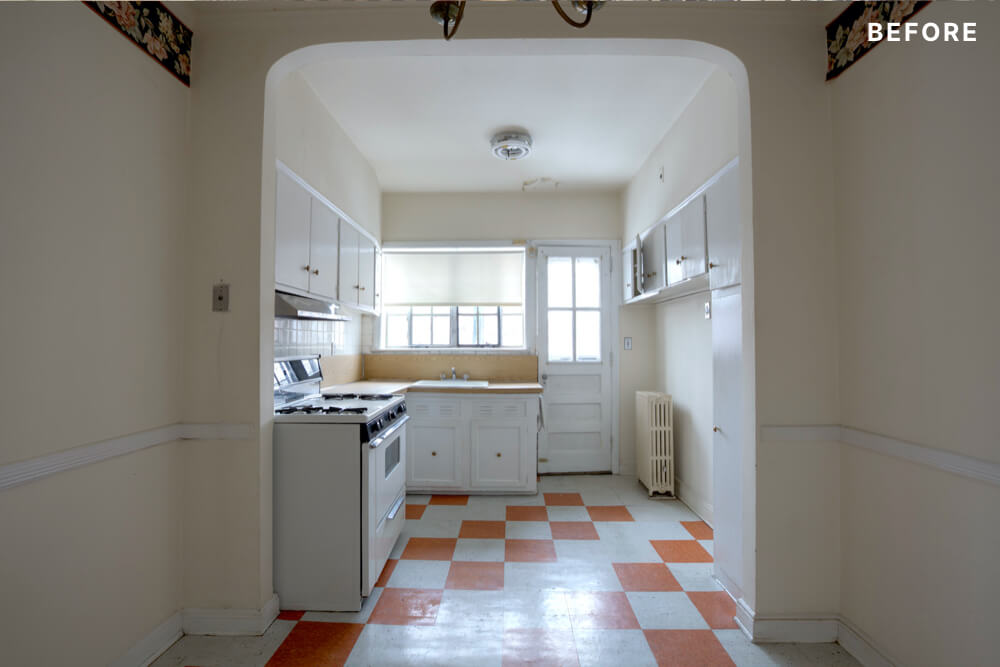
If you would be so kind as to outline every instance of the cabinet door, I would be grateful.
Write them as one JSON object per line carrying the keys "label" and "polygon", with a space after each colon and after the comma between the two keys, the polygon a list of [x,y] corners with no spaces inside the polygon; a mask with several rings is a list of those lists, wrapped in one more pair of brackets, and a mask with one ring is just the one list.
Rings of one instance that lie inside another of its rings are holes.
{"label": "cabinet door", "polygon": [[665,224],[661,223],[656,226],[643,238],[641,247],[643,272],[642,279],[642,293],[656,292],[666,286],[665,257]]}
{"label": "cabinet door", "polygon": [[497,488],[512,489],[526,485],[525,470],[525,457],[527,450],[528,430],[523,421],[474,420],[471,424],[471,488]]}
{"label": "cabinet door", "polygon": [[375,244],[365,236],[359,234],[358,248],[358,276],[359,294],[358,303],[363,307],[374,310],[375,304]]}
{"label": "cabinet door", "polygon": [[354,227],[341,219],[340,223],[339,284],[339,300],[343,303],[350,305],[356,305],[359,301],[358,264],[359,241],[360,235]]}
{"label": "cabinet door", "polygon": [[716,289],[741,283],[741,235],[739,189],[739,168],[734,165],[725,173],[706,192],[706,215],[708,246],[710,287]]}
{"label": "cabinet door", "polygon": [[284,285],[304,290],[309,289],[309,266],[310,220],[310,194],[288,175],[278,169],[276,174],[275,245],[275,282]]}
{"label": "cabinet door", "polygon": [[313,197],[311,201],[310,245],[309,256],[309,292],[314,294],[332,299],[337,299],[338,263],[338,241],[339,231],[337,215],[322,202]]}
{"label": "cabinet door", "polygon": [[704,196],[700,196],[690,202],[667,221],[666,238],[667,272],[667,282],[671,285],[705,273],[706,269],[705,207]]}
{"label": "cabinet door", "polygon": [[462,437],[461,422],[450,422],[434,420],[420,420],[411,417],[407,433],[407,486],[412,489],[457,488],[464,486],[464,476],[462,472],[461,447],[466,439]]}
{"label": "cabinet door", "polygon": [[626,302],[637,296],[638,292],[635,283],[635,245],[634,243],[623,250],[622,264],[623,286],[624,286],[623,299]]}

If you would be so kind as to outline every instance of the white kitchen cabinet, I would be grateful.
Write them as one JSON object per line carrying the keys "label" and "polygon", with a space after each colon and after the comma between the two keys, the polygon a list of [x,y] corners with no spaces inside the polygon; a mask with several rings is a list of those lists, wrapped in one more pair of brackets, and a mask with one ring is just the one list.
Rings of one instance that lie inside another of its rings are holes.
{"label": "white kitchen cabinet", "polygon": [[361,307],[374,310],[375,304],[376,249],[374,244],[365,236],[359,234],[358,249],[358,302]]}
{"label": "white kitchen cabinet", "polygon": [[708,247],[710,288],[715,289],[741,284],[741,241],[739,176],[738,163],[732,163],[706,191],[706,216]]}
{"label": "white kitchen cabinet", "polygon": [[659,223],[641,237],[642,268],[641,285],[641,293],[647,293],[659,291],[666,286],[665,241],[665,223]]}
{"label": "white kitchen cabinet", "polygon": [[407,397],[408,412],[411,417],[408,428],[407,488],[411,491],[453,491],[494,493],[505,492],[535,492],[537,488],[537,435],[538,395],[521,395],[487,396],[410,392]]}
{"label": "white kitchen cabinet", "polygon": [[339,274],[339,300],[346,305],[357,305],[359,301],[358,294],[358,267],[359,263],[358,244],[360,237],[358,230],[345,221],[341,219],[340,227]]}
{"label": "white kitchen cabinet", "polygon": [[700,195],[691,201],[666,221],[667,285],[673,285],[706,273],[705,195]]}
{"label": "white kitchen cabinet", "polygon": [[309,260],[310,251],[311,195],[297,182],[284,172],[277,170],[276,177],[275,231],[275,283],[302,290],[308,290],[310,273]]}
{"label": "white kitchen cabinet", "polygon": [[633,242],[624,248],[622,262],[622,271],[624,286],[623,301],[627,302],[639,295],[639,287],[636,283],[636,266],[638,259],[637,243]]}
{"label": "white kitchen cabinet", "polygon": [[310,197],[310,229],[308,287],[310,293],[332,300],[337,299],[338,267],[338,216],[322,202],[314,197]]}

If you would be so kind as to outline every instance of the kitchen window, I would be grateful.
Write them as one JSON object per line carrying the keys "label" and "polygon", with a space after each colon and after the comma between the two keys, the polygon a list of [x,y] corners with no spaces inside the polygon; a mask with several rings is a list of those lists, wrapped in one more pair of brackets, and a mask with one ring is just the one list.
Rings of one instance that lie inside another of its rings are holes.
{"label": "kitchen window", "polygon": [[390,349],[413,348],[524,348],[526,322],[525,295],[525,253],[523,248],[387,248],[383,255],[383,307],[381,321],[381,347]]}

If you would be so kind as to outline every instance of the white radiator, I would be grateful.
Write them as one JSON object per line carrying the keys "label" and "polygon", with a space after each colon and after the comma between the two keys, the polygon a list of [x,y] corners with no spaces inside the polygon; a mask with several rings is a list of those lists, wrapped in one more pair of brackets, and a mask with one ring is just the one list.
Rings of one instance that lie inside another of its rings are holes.
{"label": "white radiator", "polygon": [[647,487],[650,497],[656,492],[675,496],[674,479],[672,399],[670,395],[645,391],[636,391],[636,461],[639,480]]}

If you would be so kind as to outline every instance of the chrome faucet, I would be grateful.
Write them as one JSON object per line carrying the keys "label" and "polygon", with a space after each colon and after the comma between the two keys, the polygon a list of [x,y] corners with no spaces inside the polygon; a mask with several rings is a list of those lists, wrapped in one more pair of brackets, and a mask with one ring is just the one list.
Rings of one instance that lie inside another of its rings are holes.
{"label": "chrome faucet", "polygon": [[451,378],[452,380],[456,380],[457,378],[456,371],[455,367],[452,367],[451,370]]}

